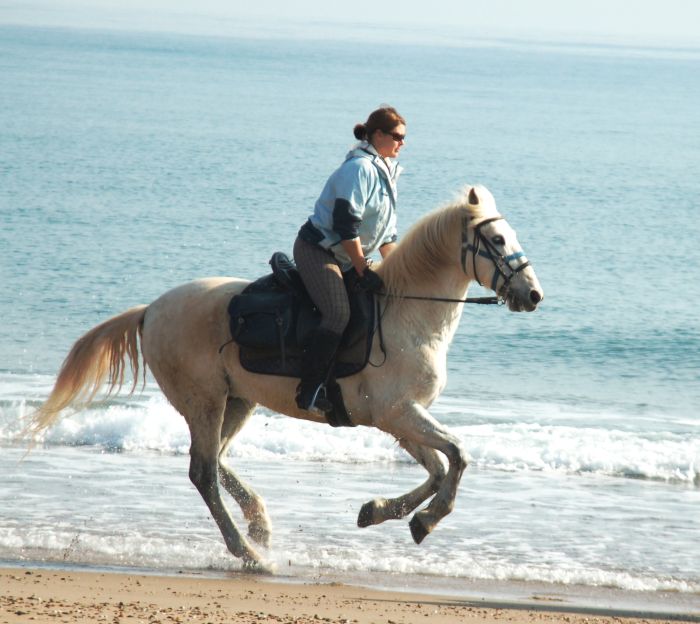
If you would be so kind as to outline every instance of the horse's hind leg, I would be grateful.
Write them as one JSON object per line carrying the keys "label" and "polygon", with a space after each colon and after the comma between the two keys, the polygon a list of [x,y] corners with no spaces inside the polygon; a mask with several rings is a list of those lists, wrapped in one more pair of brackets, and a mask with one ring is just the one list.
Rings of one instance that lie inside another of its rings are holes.
{"label": "horse's hind leg", "polygon": [[437,492],[446,474],[446,469],[440,455],[434,449],[403,439],[398,443],[417,460],[429,473],[429,478],[422,484],[407,494],[392,499],[376,498],[362,506],[357,523],[360,528],[381,523],[391,519],[400,519],[406,516],[431,496]]}
{"label": "horse's hind leg", "polygon": [[242,428],[252,413],[254,404],[239,398],[229,398],[226,405],[221,434],[221,445],[218,459],[219,473],[222,485],[236,501],[239,505],[248,524],[248,536],[263,547],[269,547],[271,532],[271,525],[264,502],[248,485],[241,481],[231,468],[224,461],[229,446],[233,438]]}
{"label": "horse's hind leg", "polygon": [[218,458],[221,442],[224,407],[223,403],[213,403],[201,406],[197,413],[197,418],[188,418],[191,436],[189,477],[202,496],[219,528],[229,550],[233,555],[242,559],[246,568],[258,571],[266,571],[260,557],[238,530],[223,501],[219,490],[218,469]]}

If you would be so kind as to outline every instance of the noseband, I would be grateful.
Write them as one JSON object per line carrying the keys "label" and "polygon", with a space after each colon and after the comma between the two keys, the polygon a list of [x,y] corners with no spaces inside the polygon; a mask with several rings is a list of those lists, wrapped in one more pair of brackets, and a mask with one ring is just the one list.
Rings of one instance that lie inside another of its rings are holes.
{"label": "noseband", "polygon": [[501,216],[485,219],[474,227],[474,240],[473,244],[469,242],[469,233],[468,220],[464,218],[462,230],[461,262],[464,273],[468,274],[467,265],[468,253],[472,252],[472,264],[474,277],[481,286],[485,286],[478,277],[476,269],[476,259],[478,255],[489,259],[494,264],[494,272],[491,282],[490,289],[496,292],[499,277],[503,277],[504,281],[502,289],[503,297],[507,292],[511,281],[515,275],[531,264],[527,260],[515,267],[511,266],[511,262],[522,258],[526,255],[521,251],[505,256],[499,252],[490,240],[480,231],[484,225],[505,218]]}

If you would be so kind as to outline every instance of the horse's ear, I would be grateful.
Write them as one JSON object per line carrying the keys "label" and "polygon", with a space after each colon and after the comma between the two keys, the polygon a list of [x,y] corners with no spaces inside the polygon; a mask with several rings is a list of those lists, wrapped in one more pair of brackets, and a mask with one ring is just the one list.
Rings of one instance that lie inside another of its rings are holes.
{"label": "horse's ear", "polygon": [[475,206],[479,204],[479,199],[475,191],[474,187],[472,187],[469,192],[468,201],[470,205],[474,205]]}

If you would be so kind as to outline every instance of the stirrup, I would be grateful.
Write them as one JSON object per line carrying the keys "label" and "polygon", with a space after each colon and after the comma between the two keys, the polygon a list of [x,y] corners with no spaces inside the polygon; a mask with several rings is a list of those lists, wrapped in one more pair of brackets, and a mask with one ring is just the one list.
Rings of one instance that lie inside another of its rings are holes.
{"label": "stirrup", "polygon": [[301,398],[302,393],[301,388],[298,389],[296,397],[297,406],[301,409],[313,412],[325,417],[329,413],[333,411],[333,405],[327,397],[326,386],[321,383],[316,388],[310,400],[306,406],[302,403]]}

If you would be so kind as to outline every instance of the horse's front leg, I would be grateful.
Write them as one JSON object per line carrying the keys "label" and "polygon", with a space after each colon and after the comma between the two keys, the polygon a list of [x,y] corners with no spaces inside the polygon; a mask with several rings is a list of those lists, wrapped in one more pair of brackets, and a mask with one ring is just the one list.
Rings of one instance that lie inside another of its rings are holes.
{"label": "horse's front leg", "polygon": [[410,523],[411,532],[415,542],[420,543],[435,527],[440,520],[452,511],[459,483],[470,458],[462,446],[460,440],[434,419],[426,409],[415,401],[394,406],[384,413],[380,421],[376,423],[378,427],[400,439],[408,440],[434,449],[444,454],[448,462],[448,470],[436,494],[428,506],[414,515]]}
{"label": "horse's front leg", "polygon": [[376,498],[362,506],[358,518],[358,527],[365,527],[378,524],[391,519],[402,519],[431,496],[437,492],[447,473],[443,460],[438,452],[433,449],[405,439],[398,439],[399,444],[421,464],[429,472],[429,478],[422,484],[407,494],[392,499]]}

